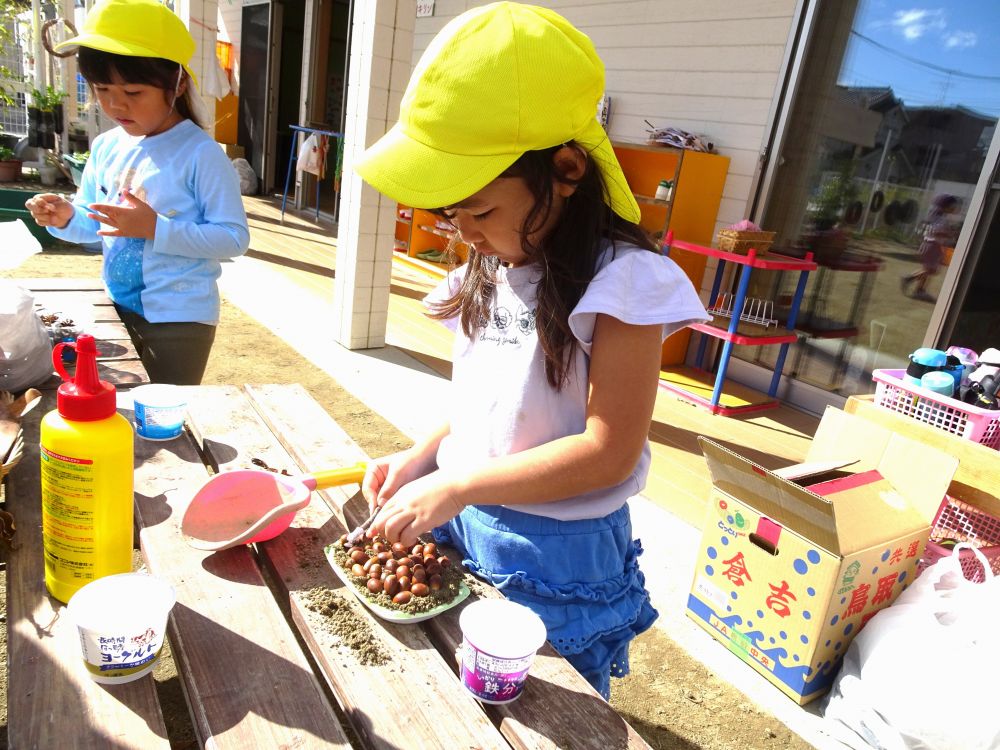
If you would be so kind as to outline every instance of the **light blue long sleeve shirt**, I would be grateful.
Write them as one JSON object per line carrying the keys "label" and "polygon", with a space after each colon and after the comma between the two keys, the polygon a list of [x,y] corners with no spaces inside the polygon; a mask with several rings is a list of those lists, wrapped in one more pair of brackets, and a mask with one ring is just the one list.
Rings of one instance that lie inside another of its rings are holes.
{"label": "light blue long sleeve shirt", "polygon": [[[194,322],[218,324],[220,304],[217,280],[221,273],[221,261],[243,255],[249,244],[249,231],[240,193],[238,175],[225,153],[200,127],[186,119],[162,134],[134,138],[119,127],[96,136],[75,198],[73,219],[62,229],[48,228],[52,235],[74,243],[103,243],[103,278],[109,295],[115,302],[153,322]],[[121,193],[127,189],[157,211],[155,239],[97,236],[101,223],[87,217],[89,203],[124,203]]]}

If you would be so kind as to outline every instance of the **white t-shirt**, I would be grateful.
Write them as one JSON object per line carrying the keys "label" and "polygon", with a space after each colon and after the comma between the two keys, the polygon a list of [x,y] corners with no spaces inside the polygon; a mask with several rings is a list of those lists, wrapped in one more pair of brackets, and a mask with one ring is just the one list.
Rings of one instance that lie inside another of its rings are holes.
{"label": "white t-shirt", "polygon": [[[615,250],[606,249],[597,263],[598,271],[570,316],[570,328],[578,341],[571,370],[561,390],[552,389],[545,376],[544,355],[535,330],[536,290],[540,274],[536,265],[499,269],[492,318],[470,338],[465,336],[458,317],[443,321],[454,332],[452,391],[448,404],[451,431],[441,442],[436,460],[442,469],[462,469],[488,458],[516,453],[567,436],[585,431],[590,351],[597,312],[610,315],[626,323],[639,325],[662,324],[662,339],[687,325],[709,319],[689,279],[670,258],[620,242]],[[602,517],[616,510],[644,488],[650,464],[649,442],[630,477],[620,485],[549,503],[522,505],[509,505],[499,496],[494,503],[527,513],[568,520]],[[460,286],[467,266],[456,269],[424,299],[426,304],[449,298]]]}

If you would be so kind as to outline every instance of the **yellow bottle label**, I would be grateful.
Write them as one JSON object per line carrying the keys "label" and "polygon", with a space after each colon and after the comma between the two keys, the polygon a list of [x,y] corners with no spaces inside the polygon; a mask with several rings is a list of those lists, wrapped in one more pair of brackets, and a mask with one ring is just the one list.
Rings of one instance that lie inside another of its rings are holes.
{"label": "yellow bottle label", "polygon": [[41,447],[41,474],[44,552],[46,576],[81,585],[95,578],[96,560],[95,530],[94,461],[59,454]]}

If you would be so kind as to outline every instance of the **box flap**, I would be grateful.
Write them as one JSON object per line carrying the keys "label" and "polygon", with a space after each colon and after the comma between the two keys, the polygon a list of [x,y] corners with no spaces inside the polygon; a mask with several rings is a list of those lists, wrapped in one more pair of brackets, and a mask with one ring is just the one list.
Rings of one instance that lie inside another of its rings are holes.
{"label": "box flap", "polygon": [[835,511],[841,553],[847,555],[870,548],[900,534],[918,532],[929,527],[930,520],[886,478],[877,469],[809,486],[809,490],[832,501]]}
{"label": "box flap", "polygon": [[893,435],[890,430],[828,405],[809,445],[806,458],[807,463],[851,458],[855,462],[851,467],[851,472],[864,472],[878,467],[885,449]]}
{"label": "box flap", "polygon": [[699,436],[698,441],[707,462],[713,483],[718,489],[747,504],[787,528],[809,539],[815,544],[836,555],[840,554],[834,510],[831,502],[781,478],[764,468],[705,437]]}
{"label": "box flap", "polygon": [[947,492],[959,464],[958,458],[921,442],[915,441],[893,433],[878,467],[880,473],[890,481],[894,487],[900,491],[920,514],[925,517],[928,525],[932,523]]}
{"label": "box flap", "polygon": [[821,461],[817,461],[795,464],[772,470],[774,475],[790,481],[795,481],[845,468],[857,463],[857,459],[847,458],[840,458]]}

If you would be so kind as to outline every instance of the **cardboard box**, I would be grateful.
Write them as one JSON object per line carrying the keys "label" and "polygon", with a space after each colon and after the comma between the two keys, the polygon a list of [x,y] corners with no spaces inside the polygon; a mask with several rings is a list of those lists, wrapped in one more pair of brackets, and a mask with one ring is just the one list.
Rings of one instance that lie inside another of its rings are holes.
{"label": "cardboard box", "polygon": [[850,640],[876,612],[889,605],[912,582],[934,518],[957,467],[958,459],[830,406],[822,418],[804,464],[772,472],[710,440],[699,438],[714,484],[687,611],[691,618],[800,705],[821,696],[831,685]]}

